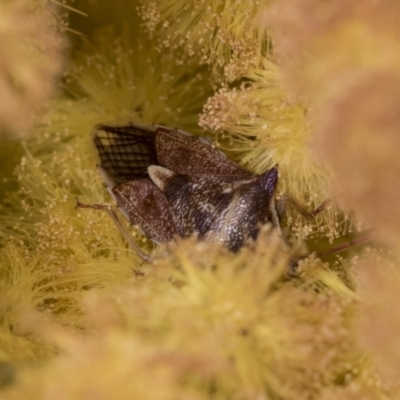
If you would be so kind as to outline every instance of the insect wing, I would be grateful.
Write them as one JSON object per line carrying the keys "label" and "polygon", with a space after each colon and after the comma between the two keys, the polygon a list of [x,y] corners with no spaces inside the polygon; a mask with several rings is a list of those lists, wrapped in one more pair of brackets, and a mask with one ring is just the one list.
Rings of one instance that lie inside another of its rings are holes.
{"label": "insect wing", "polygon": [[211,175],[229,177],[233,179],[244,179],[254,177],[252,173],[244,169],[234,162],[228,159],[225,154],[214,148],[208,142],[201,138],[192,136],[182,131],[176,129],[172,130],[160,126],[157,131],[155,140],[157,157],[160,165],[173,171],[185,175]]}
{"label": "insect wing", "polygon": [[132,225],[138,225],[144,233],[154,241],[158,243],[163,243],[171,241],[178,232],[170,206],[164,193],[148,179],[144,178],[139,180],[130,181],[116,186],[110,191],[116,201],[119,208],[130,221]]}
{"label": "insect wing", "polygon": [[147,168],[152,165],[160,165],[173,171],[187,175],[210,175],[223,176],[234,180],[251,178],[255,175],[228,159],[225,154],[214,148],[202,138],[193,136],[180,130],[154,125],[131,124],[122,126],[113,126],[99,125],[94,130],[93,139],[98,151],[101,162],[99,167],[103,177],[109,187],[132,180],[147,177]]}
{"label": "insect wing", "polygon": [[152,127],[136,125],[118,126],[112,126],[98,125],[93,132],[93,139],[99,154],[101,162],[99,168],[103,178],[110,187],[147,176],[147,169],[149,165],[157,164],[157,158],[155,150],[155,131]]}

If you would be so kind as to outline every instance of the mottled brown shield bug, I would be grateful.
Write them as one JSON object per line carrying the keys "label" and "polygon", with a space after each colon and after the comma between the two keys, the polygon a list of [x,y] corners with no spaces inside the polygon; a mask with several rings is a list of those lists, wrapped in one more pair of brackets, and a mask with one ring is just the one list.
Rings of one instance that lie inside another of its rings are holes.
{"label": "mottled brown shield bug", "polygon": [[[280,231],[280,227],[275,198],[275,192],[278,179],[278,171],[276,166],[260,176],[248,171],[231,160],[223,153],[212,146],[206,139],[193,136],[181,130],[158,125],[145,125],[131,123],[123,126],[97,125],[93,132],[93,139],[100,157],[99,171],[111,195],[115,200],[118,207],[130,222],[156,243],[167,243],[178,237],[196,236],[203,240],[217,240],[232,251],[237,251],[250,239],[256,239],[261,226],[267,222]],[[124,231],[114,211],[105,206],[77,204],[81,207],[101,208],[107,210],[131,245],[143,259],[149,259]],[[326,201],[311,214],[288,198],[297,209],[306,217],[313,217],[324,208]]]}

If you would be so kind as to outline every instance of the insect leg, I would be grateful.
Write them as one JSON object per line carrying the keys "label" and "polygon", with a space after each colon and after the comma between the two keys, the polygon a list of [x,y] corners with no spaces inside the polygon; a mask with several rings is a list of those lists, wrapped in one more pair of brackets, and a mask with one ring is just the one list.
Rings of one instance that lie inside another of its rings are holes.
{"label": "insect leg", "polygon": [[79,198],[76,198],[76,208],[89,208],[97,210],[103,210],[107,212],[114,222],[120,232],[129,245],[137,254],[143,261],[148,262],[150,261],[150,256],[144,253],[140,248],[133,240],[129,233],[125,228],[119,219],[114,209],[108,205],[96,204],[86,204],[79,202]]}
{"label": "insect leg", "polygon": [[332,247],[332,248],[318,252],[311,252],[305,255],[293,258],[290,260],[289,267],[288,275],[291,276],[297,275],[296,274],[299,262],[300,261],[305,259],[311,255],[314,255],[319,258],[323,256],[335,253],[338,253],[354,246],[367,242],[371,239],[371,232],[366,232],[356,238],[346,242],[340,245]]}
{"label": "insect leg", "polygon": [[368,241],[371,239],[371,232],[366,232],[356,238],[346,242],[342,244],[323,251],[313,253],[317,256],[318,257],[319,257],[334,253],[337,253],[345,250],[349,248]]}
{"label": "insect leg", "polygon": [[288,195],[283,195],[278,201],[280,205],[278,209],[282,210],[282,202],[284,207],[285,203],[290,203],[296,210],[298,212],[303,216],[308,219],[312,219],[314,218],[320,213],[325,210],[327,205],[329,204],[331,200],[329,199],[326,200],[319,205],[315,210],[311,211],[311,212],[307,210],[301,205],[295,201],[292,197]]}

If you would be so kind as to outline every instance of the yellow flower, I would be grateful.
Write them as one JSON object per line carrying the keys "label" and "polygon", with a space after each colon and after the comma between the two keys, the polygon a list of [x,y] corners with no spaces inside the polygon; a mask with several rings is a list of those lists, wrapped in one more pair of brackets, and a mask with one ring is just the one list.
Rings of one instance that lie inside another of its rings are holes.
{"label": "yellow flower", "polygon": [[52,6],[43,1],[16,0],[0,2],[0,57],[1,61],[0,70],[0,90],[2,98],[0,105],[0,121],[1,135],[19,138],[25,138],[29,136],[29,130],[35,121],[36,114],[45,107],[46,102],[56,89],[57,81],[61,74],[64,65],[63,52],[66,46],[66,41],[62,32],[54,5]]}
{"label": "yellow flower", "polygon": [[161,51],[184,46],[185,52],[191,56],[201,54],[200,62],[209,64],[216,75],[220,76],[222,72],[226,79],[230,81],[242,76],[250,69],[258,66],[262,55],[266,54],[268,48],[266,34],[263,28],[257,24],[257,19],[260,8],[259,0],[239,1],[220,1],[208,0],[190,3],[180,0],[154,0],[143,2],[140,13],[146,24],[148,30],[159,38],[159,47]]}

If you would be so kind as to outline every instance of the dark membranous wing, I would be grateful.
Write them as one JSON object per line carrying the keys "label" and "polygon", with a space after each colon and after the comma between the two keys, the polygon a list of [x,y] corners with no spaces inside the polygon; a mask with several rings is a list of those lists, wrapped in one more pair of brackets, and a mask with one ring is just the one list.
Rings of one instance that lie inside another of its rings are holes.
{"label": "dark membranous wing", "polygon": [[157,164],[157,157],[155,149],[155,128],[151,126],[132,125],[122,126],[112,126],[100,125],[95,128],[93,134],[93,139],[100,157],[100,162],[99,169],[108,187],[113,187],[119,184],[142,178],[147,176],[147,169],[149,165]]}

